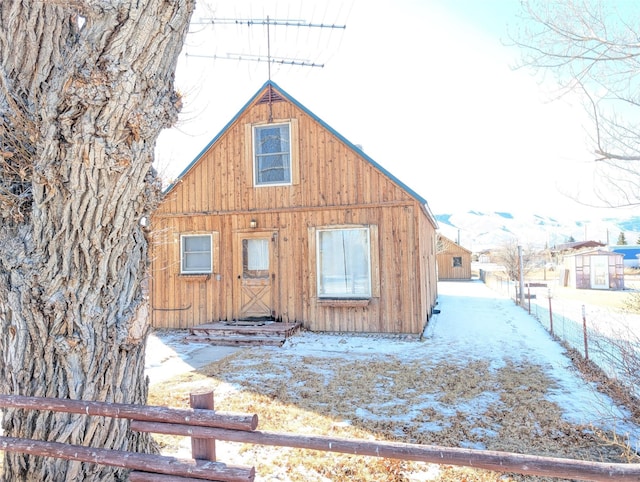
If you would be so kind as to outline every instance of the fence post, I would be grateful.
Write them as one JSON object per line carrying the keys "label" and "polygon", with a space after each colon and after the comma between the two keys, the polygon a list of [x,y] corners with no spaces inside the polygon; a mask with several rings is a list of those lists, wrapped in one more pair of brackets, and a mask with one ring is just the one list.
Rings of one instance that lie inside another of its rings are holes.
{"label": "fence post", "polygon": [[583,330],[584,345],[585,359],[589,361],[588,348],[587,326],[586,324],[586,312],[585,305],[582,305]]}
{"label": "fence post", "polygon": [[522,250],[522,246],[518,245],[519,271],[519,306],[523,307],[524,303],[524,270]]}
{"label": "fence post", "polygon": [[552,301],[551,303],[551,301],[552,297],[550,288],[548,288],[548,294],[549,310],[550,328],[550,332],[552,336],[554,335],[553,324]]}
{"label": "fence post", "polygon": [[[192,457],[195,459],[212,461],[216,461],[215,439],[211,438],[199,438],[191,437]],[[202,390],[190,393],[190,407],[196,409],[203,409],[214,410],[214,395],[212,390]]]}

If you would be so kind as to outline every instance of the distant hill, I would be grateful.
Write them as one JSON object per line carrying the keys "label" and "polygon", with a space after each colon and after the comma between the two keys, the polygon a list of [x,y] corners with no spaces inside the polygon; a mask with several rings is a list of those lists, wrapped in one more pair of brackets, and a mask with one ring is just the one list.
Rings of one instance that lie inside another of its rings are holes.
{"label": "distant hill", "polygon": [[603,243],[616,244],[620,232],[624,232],[627,244],[635,244],[640,236],[640,216],[625,218],[608,218],[593,220],[568,221],[540,215],[520,215],[507,212],[482,212],[470,210],[466,212],[439,214],[435,216],[438,221],[441,234],[455,241],[459,241],[462,246],[474,252],[498,247],[510,239],[516,238],[521,245],[539,249],[565,243],[572,237],[575,241],[590,240],[599,241]]}

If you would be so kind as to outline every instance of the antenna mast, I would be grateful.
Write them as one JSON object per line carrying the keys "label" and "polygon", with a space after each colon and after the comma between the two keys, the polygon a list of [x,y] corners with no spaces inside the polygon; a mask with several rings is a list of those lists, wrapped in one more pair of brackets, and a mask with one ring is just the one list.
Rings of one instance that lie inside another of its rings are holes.
{"label": "antenna mast", "polygon": [[271,81],[271,60],[270,39],[270,30],[269,26],[270,26],[269,16],[266,17],[267,23],[266,21],[267,33],[267,45],[268,67],[268,80]]}
{"label": "antenna mast", "polygon": [[[266,59],[250,54],[237,54],[229,53],[225,56],[209,55],[190,55],[195,57],[236,60],[242,61],[267,62],[268,66],[268,80],[271,81],[271,65],[274,63],[307,67],[316,67],[323,68],[325,64],[319,64],[306,60],[282,58],[273,58],[271,54],[271,26],[279,26],[303,28],[336,29],[346,29],[346,25],[340,25],[308,22],[301,20],[290,20],[272,19],[268,16],[264,19],[252,19],[212,18],[191,22],[195,25],[245,25],[249,27],[260,25],[266,25],[267,41],[267,57]],[[270,94],[269,99],[269,122],[272,122],[272,97]]]}
{"label": "antenna mast", "polygon": [[271,19],[268,15],[265,19],[255,18],[240,19],[224,18],[207,18],[191,22],[194,25],[245,25],[248,27],[262,25],[266,26],[267,32],[267,59],[251,54],[226,53],[226,56],[210,55],[191,55],[187,53],[187,56],[207,58],[245,61],[264,62],[268,62],[268,79],[271,80],[271,64],[293,65],[307,67],[316,67],[323,68],[324,64],[315,63],[308,60],[288,58],[274,58],[271,54],[271,26],[279,26],[303,28],[336,29],[346,29],[346,25],[342,25],[307,22],[303,20]]}

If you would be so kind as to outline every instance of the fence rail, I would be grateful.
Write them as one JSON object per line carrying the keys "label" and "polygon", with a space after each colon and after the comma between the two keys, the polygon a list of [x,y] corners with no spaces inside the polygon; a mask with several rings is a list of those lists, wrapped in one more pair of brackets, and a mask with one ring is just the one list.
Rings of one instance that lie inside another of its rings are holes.
{"label": "fence rail", "polygon": [[[273,432],[257,431],[257,415],[222,414],[213,410],[213,392],[200,392],[191,395],[191,405],[212,407],[186,410],[58,399],[0,395],[0,408],[20,408],[34,410],[46,410],[131,419],[131,429],[140,432],[162,433],[192,437],[192,462],[159,455],[144,454],[9,437],[0,437],[0,450],[66,459],[131,469],[130,480],[134,482],[212,480],[237,482],[255,480],[255,468],[226,465],[215,461],[215,439],[255,444],[298,448],[461,466],[522,474],[568,478],[587,481],[640,481],[640,464],[607,463],[509,453],[503,452],[379,441],[359,440],[321,436],[305,436]],[[212,459],[200,460],[204,456]]]}
{"label": "fence rail", "polygon": [[[130,480],[135,482],[171,480],[176,482],[180,481],[203,480],[228,482],[252,481],[255,477],[255,468],[229,465],[215,461],[215,451],[208,450],[215,443],[209,439],[192,438],[192,461],[154,454],[147,454],[12,437],[0,436],[0,450],[98,464],[132,470]],[[182,428],[178,435],[191,437],[194,428],[222,428],[239,432],[255,430],[258,424],[258,416],[213,411],[213,391],[191,393],[191,410],[89,401],[83,401],[42,397],[30,397],[11,395],[0,395],[0,408],[10,408],[48,411],[127,419],[135,422],[180,424]]]}

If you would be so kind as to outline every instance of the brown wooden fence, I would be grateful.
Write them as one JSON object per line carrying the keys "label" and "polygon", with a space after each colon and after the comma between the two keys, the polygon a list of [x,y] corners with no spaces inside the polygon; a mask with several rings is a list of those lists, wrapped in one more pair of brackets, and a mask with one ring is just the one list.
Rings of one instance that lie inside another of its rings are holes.
{"label": "brown wooden fence", "polygon": [[131,419],[131,429],[136,431],[177,435],[192,437],[192,462],[170,457],[77,446],[0,436],[0,450],[11,451],[81,461],[131,469],[130,480],[135,482],[212,480],[225,481],[251,481],[256,477],[254,468],[225,465],[215,461],[215,439],[219,440],[308,449],[479,468],[497,471],[589,481],[640,481],[640,464],[628,464],[596,462],[491,451],[389,442],[357,440],[322,436],[304,436],[255,430],[259,421],[257,415],[243,415],[213,411],[213,392],[200,392],[191,395],[191,410],[42,398],[0,395],[0,408],[9,407],[125,418]]}
{"label": "brown wooden fence", "polygon": [[136,422],[155,423],[159,426],[181,426],[178,435],[192,437],[192,461],[152,454],[145,454],[10,437],[0,437],[0,450],[79,461],[129,469],[131,482],[161,481],[165,482],[202,480],[230,482],[252,481],[255,477],[255,468],[227,465],[215,461],[215,442],[209,438],[201,439],[192,433],[194,428],[217,428],[235,431],[251,431],[257,428],[258,416],[213,411],[213,392],[191,393],[191,409],[174,409],[163,407],[72,400],[64,399],[0,395],[0,408],[17,408],[29,410],[40,410],[129,419],[132,424]]}

